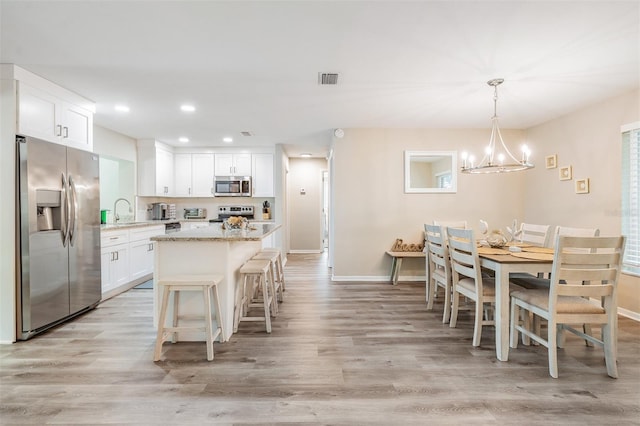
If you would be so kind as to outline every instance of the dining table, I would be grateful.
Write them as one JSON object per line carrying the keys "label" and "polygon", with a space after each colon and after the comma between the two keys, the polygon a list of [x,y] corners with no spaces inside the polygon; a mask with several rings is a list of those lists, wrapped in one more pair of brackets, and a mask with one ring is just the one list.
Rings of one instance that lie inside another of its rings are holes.
{"label": "dining table", "polygon": [[498,249],[487,247],[478,247],[478,255],[481,267],[495,272],[495,343],[497,360],[508,361],[509,349],[509,325],[510,311],[509,278],[510,273],[529,273],[535,275],[539,273],[550,273],[553,265],[553,249],[540,247],[515,246],[522,251],[512,252],[507,247]]}

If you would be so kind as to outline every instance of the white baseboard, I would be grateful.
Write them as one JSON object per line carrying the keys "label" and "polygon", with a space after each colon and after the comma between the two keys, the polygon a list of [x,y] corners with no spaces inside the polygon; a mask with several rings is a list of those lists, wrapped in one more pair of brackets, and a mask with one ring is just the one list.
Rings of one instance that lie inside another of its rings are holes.
{"label": "white baseboard", "polygon": [[289,250],[288,254],[319,254],[323,252],[322,250]]}
{"label": "white baseboard", "polygon": [[[389,276],[340,276],[332,275],[331,281],[361,282],[389,282],[391,281]],[[400,276],[397,282],[425,282],[425,276],[409,276],[411,277],[404,276]]]}

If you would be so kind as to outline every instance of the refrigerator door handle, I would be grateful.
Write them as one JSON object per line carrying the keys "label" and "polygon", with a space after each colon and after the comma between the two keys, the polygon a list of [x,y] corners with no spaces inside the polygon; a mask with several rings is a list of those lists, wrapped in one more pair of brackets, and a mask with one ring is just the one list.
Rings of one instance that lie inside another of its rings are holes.
{"label": "refrigerator door handle", "polygon": [[68,198],[67,185],[66,178],[63,172],[61,177],[62,183],[61,198],[60,202],[61,208],[61,235],[62,239],[63,247],[67,247],[68,233],[68,208],[69,210],[68,202]]}
{"label": "refrigerator door handle", "polygon": [[77,195],[75,183],[71,175],[70,174],[68,178],[69,188],[69,204],[70,208],[69,215],[70,219],[69,232],[69,241],[71,246],[75,245],[76,237],[75,239],[77,224],[77,216],[78,210]]}

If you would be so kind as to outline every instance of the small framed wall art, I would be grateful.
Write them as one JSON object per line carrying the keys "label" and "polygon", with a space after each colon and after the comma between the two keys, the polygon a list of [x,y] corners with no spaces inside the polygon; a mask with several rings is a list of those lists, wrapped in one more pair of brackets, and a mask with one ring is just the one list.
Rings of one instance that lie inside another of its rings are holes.
{"label": "small framed wall art", "polygon": [[571,180],[572,178],[572,166],[564,166],[559,169],[559,179],[562,180]]}
{"label": "small framed wall art", "polygon": [[575,184],[575,192],[578,194],[585,194],[590,192],[589,183],[589,178],[585,178],[583,179],[576,179]]}
{"label": "small framed wall art", "polygon": [[550,155],[545,157],[545,164],[547,169],[552,169],[557,167],[557,156],[555,153],[554,155]]}

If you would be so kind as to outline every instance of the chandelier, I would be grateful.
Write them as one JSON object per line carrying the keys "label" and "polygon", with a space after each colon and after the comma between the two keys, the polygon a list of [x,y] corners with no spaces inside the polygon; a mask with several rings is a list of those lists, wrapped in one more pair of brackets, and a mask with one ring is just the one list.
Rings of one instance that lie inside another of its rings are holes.
{"label": "chandelier", "polygon": [[[506,146],[500,132],[497,113],[497,87],[504,82],[504,79],[498,78],[487,81],[487,85],[494,87],[494,114],[492,118],[492,129],[489,144],[485,149],[485,155],[479,163],[475,165],[475,157],[465,152],[462,153],[462,166],[461,171],[464,173],[481,174],[494,173],[504,173],[525,170],[535,167],[529,162],[530,150],[526,145],[522,145],[522,155],[520,161],[513,155]],[[500,142],[501,148],[496,144],[497,139]]]}

